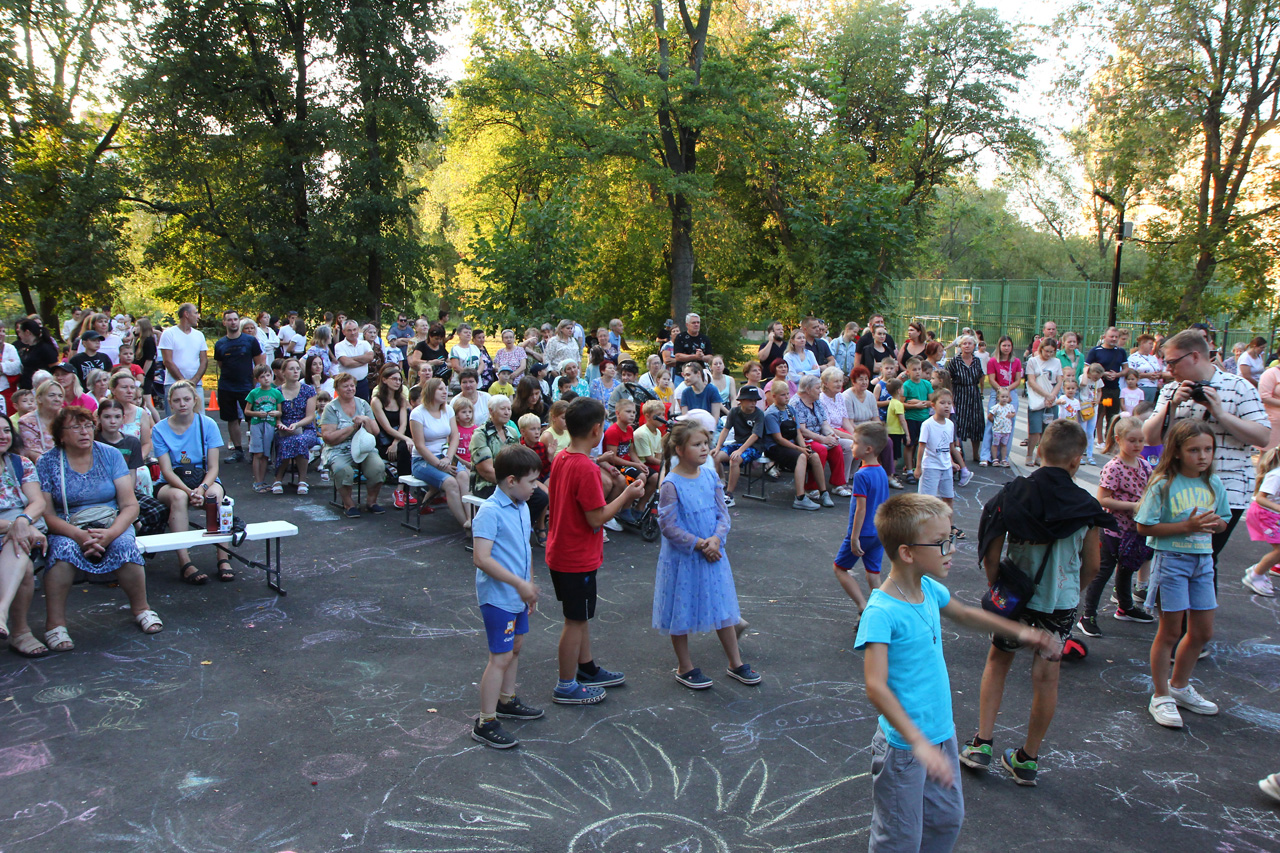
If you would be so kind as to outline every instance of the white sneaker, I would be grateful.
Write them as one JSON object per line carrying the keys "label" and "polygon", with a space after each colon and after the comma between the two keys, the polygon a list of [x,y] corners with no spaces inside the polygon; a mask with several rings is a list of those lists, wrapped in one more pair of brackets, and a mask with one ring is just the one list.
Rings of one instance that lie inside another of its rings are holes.
{"label": "white sneaker", "polygon": [[792,504],[793,508],[808,511],[816,511],[820,510],[820,506],[812,500],[806,495],[795,499]]}
{"label": "white sneaker", "polygon": [[612,518],[603,523],[604,528],[611,531],[617,532],[621,532],[623,529],[620,523],[616,519]]}
{"label": "white sneaker", "polygon": [[1178,706],[1197,714],[1211,716],[1219,713],[1218,705],[1204,698],[1198,693],[1193,685],[1189,684],[1184,688],[1175,688],[1171,684],[1168,691]]}
{"label": "white sneaker", "polygon": [[1273,597],[1275,594],[1271,580],[1266,574],[1260,575],[1255,574],[1250,568],[1246,573],[1243,579],[1243,585],[1256,594],[1265,597]]}
{"label": "white sneaker", "polygon": [[1177,702],[1170,696],[1157,696],[1153,695],[1149,703],[1148,711],[1157,723],[1168,728],[1183,728],[1183,721],[1177,709]]}
{"label": "white sneaker", "polygon": [[1280,772],[1269,776],[1259,781],[1259,787],[1266,795],[1279,802],[1280,802]]}
{"label": "white sneaker", "polygon": [[825,491],[820,494],[820,503],[822,507],[829,508],[833,508],[835,504],[829,492]]}
{"label": "white sneaker", "polygon": [[974,475],[970,469],[966,467],[961,470],[959,478],[959,485],[962,487],[966,486],[972,479]]}

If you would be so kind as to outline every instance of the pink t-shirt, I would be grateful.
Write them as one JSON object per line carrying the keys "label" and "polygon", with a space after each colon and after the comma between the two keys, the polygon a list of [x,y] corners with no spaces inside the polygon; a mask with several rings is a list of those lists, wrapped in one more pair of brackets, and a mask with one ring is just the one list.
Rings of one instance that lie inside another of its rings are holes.
{"label": "pink t-shirt", "polygon": [[[1113,498],[1117,500],[1137,503],[1141,501],[1152,472],[1152,466],[1144,459],[1139,456],[1137,467],[1132,467],[1126,464],[1117,456],[1104,466],[1099,477],[1099,486],[1110,490]],[[1104,534],[1118,537],[1125,532],[1135,530],[1134,513],[1107,509],[1108,513],[1112,514],[1118,525],[1119,531],[1102,530]]]}
{"label": "pink t-shirt", "polygon": [[1007,362],[998,360],[993,356],[987,363],[987,373],[997,387],[1008,387],[1013,384],[1015,376],[1022,373],[1022,362],[1016,357]]}

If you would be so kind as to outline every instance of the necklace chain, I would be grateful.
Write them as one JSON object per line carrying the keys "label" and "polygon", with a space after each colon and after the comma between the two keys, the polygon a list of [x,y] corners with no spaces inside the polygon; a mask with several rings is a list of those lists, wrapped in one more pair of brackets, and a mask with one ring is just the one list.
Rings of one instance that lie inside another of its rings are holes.
{"label": "necklace chain", "polygon": [[[934,632],[933,627],[925,617],[920,612],[915,610],[915,603],[910,601],[896,581],[896,579],[891,579],[891,581],[899,594],[905,602],[912,606],[911,609],[926,626],[933,642],[936,646],[937,640],[937,636]],[[922,600],[919,604],[923,605],[927,597],[922,590]]]}

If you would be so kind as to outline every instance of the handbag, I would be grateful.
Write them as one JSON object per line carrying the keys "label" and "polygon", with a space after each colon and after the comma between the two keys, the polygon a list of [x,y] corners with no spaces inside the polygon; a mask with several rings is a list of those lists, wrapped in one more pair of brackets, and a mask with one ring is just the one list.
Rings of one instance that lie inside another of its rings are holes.
{"label": "handbag", "polygon": [[[63,511],[68,514],[67,522],[83,530],[94,529],[107,529],[114,523],[118,515],[118,510],[112,507],[104,506],[87,507],[74,513],[70,513],[66,489],[67,468],[65,451],[61,451],[61,494]],[[103,557],[93,558],[85,557],[90,563],[99,564],[105,557],[105,553]]]}
{"label": "handbag", "polygon": [[194,489],[198,487],[205,477],[206,471],[204,451],[205,443],[203,428],[203,417],[198,412],[196,415],[200,438],[200,443],[202,451],[201,465],[190,464],[186,465],[173,465],[173,472],[187,488]]}
{"label": "handbag", "polygon": [[1045,553],[1034,579],[1030,578],[1017,563],[1007,557],[1001,560],[995,580],[981,599],[981,606],[984,610],[1011,620],[1016,621],[1027,608],[1027,604],[1034,595],[1046,569],[1052,546],[1052,543],[1046,549]]}

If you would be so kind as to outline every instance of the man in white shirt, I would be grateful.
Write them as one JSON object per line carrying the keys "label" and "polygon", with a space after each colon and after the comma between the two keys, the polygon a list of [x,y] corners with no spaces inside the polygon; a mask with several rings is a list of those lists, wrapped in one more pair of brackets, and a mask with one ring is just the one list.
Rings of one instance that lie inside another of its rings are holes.
{"label": "man in white shirt", "polygon": [[62,324],[62,338],[64,342],[69,342],[72,337],[78,329],[83,319],[83,310],[80,308],[74,308],[70,319]]}
{"label": "man in white shirt", "polygon": [[0,323],[0,371],[0,395],[3,399],[5,406],[4,414],[12,414],[14,410],[11,399],[12,393],[18,386],[18,378],[22,372],[22,363],[18,352],[15,346],[7,341],[7,331],[3,323]]}
{"label": "man in white shirt", "polygon": [[369,364],[374,360],[375,355],[371,344],[360,338],[358,324],[352,320],[346,320],[342,328],[344,339],[335,345],[334,352],[338,366],[345,372],[356,379],[356,396],[368,402],[371,397],[371,388],[368,380]]}
{"label": "man in white shirt", "polygon": [[208,358],[207,344],[204,336],[196,327],[201,317],[192,303],[185,303],[178,308],[178,324],[165,329],[160,340],[159,349],[166,373],[164,398],[167,406],[167,395],[168,387],[184,379],[192,382],[200,392],[196,396],[197,410],[203,412],[205,404],[202,383],[207,368]]}

